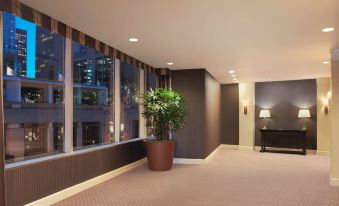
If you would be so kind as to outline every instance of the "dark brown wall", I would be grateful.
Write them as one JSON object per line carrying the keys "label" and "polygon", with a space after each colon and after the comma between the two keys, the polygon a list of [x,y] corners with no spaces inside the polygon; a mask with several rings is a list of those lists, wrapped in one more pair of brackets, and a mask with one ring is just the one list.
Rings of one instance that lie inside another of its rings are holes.
{"label": "dark brown wall", "polygon": [[204,109],[205,115],[205,126],[206,124],[205,138],[203,138],[203,143],[204,157],[206,157],[217,148],[220,144],[220,125],[221,111],[220,113],[221,107],[221,101],[220,84],[215,80],[213,76],[206,71],[205,74],[205,111]]}
{"label": "dark brown wall", "polygon": [[132,163],[145,157],[142,141],[134,142],[118,145],[108,148],[81,154],[77,154],[43,162],[6,170],[5,174],[6,178],[7,202],[7,206],[19,206],[36,200],[77,184],[103,174],[128,164]]}
{"label": "dark brown wall", "polygon": [[186,123],[183,128],[173,135],[177,142],[176,148],[175,157],[180,158],[202,159],[207,157],[220,143],[220,129],[219,125],[220,121],[220,84],[204,69],[193,69],[191,70],[173,70],[171,73],[172,89],[181,93],[185,98],[186,110],[187,108],[189,114],[186,119]]}
{"label": "dark brown wall", "polygon": [[177,141],[176,146],[175,157],[180,158],[203,158],[203,142],[205,127],[204,99],[205,85],[205,71],[201,69],[197,70],[174,70],[171,72],[172,90],[179,92],[184,96],[185,100],[185,106],[189,115],[186,118],[186,122],[183,128],[173,135],[174,139]]}
{"label": "dark brown wall", "polygon": [[238,84],[223,84],[225,85],[221,85],[221,144],[239,145],[239,88]]}
{"label": "dark brown wall", "polygon": [[[259,119],[259,114],[261,109],[269,109],[271,113],[271,118],[267,119],[267,124],[268,128],[277,129],[301,129],[303,125],[303,121],[297,117],[299,109],[310,109],[311,118],[306,120],[306,125],[308,130],[306,142],[307,149],[316,149],[317,123],[317,95],[316,80],[299,80],[295,81],[287,81],[273,82],[255,83],[255,100],[256,104],[255,115],[255,124],[256,130],[255,143],[257,146],[261,145],[260,128],[262,128],[264,124],[263,119]],[[272,142],[272,146],[281,147],[289,147],[294,148],[300,145],[300,142],[296,140],[286,141],[277,137],[277,141]]]}

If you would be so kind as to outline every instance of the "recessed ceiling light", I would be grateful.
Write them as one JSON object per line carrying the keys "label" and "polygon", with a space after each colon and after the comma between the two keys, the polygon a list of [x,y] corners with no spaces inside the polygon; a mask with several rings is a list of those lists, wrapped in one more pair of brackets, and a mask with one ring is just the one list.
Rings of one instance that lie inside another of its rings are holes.
{"label": "recessed ceiling light", "polygon": [[324,61],[323,64],[329,64],[331,62],[327,61]]}
{"label": "recessed ceiling light", "polygon": [[230,70],[229,73],[232,74],[236,72],[234,70]]}
{"label": "recessed ceiling light", "polygon": [[174,65],[174,63],[172,62],[168,62],[167,65]]}
{"label": "recessed ceiling light", "polygon": [[234,82],[235,81],[239,80],[237,78],[233,78]]}
{"label": "recessed ceiling light", "polygon": [[322,32],[331,32],[335,30],[334,28],[330,27],[322,29]]}
{"label": "recessed ceiling light", "polygon": [[138,39],[133,37],[128,39],[130,40],[128,41],[133,42],[138,42]]}
{"label": "recessed ceiling light", "polygon": [[234,74],[230,76],[235,77],[238,76]]}

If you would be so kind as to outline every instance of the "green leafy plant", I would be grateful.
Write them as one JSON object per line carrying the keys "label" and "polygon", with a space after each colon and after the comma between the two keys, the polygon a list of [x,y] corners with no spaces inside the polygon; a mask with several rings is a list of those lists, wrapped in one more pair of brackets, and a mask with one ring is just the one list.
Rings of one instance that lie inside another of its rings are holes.
{"label": "green leafy plant", "polygon": [[158,88],[154,90],[152,89],[146,92],[143,97],[143,102],[144,112],[141,114],[145,117],[147,130],[148,135],[153,135],[158,141],[165,140],[169,140],[169,134],[171,131],[175,131],[179,129],[184,125],[186,113],[185,105],[184,101],[184,97],[180,94],[171,90],[171,89]]}

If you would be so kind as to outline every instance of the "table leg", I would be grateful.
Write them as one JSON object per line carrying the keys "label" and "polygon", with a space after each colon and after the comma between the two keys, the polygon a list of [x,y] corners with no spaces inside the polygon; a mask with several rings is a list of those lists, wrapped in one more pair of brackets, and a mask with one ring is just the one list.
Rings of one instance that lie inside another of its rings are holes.
{"label": "table leg", "polygon": [[302,138],[302,146],[303,154],[306,155],[306,135],[304,134]]}
{"label": "table leg", "polygon": [[266,148],[265,147],[265,135],[264,134],[260,135],[262,136],[261,141],[261,148],[260,152],[265,152]]}

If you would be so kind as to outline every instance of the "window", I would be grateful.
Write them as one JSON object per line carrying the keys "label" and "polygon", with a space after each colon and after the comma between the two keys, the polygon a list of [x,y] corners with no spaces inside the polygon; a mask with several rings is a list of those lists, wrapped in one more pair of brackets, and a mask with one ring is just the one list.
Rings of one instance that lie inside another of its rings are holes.
{"label": "window", "polygon": [[157,81],[157,77],[155,73],[150,72],[146,72],[146,90],[153,89],[154,89],[158,86],[156,86],[157,82],[155,81]]}
{"label": "window", "polygon": [[[120,104],[115,107],[115,81],[114,70],[115,63],[114,58],[87,46],[74,41],[67,41],[67,47],[70,51],[65,52],[66,44],[65,37],[45,29],[35,24],[3,11],[3,55],[2,62],[3,80],[4,124],[6,163],[11,163],[65,152],[65,138],[69,140],[73,139],[73,150],[77,150],[95,146],[138,138],[145,130],[139,125],[143,123],[143,119],[140,120],[139,96],[146,88],[156,88],[156,75],[149,73],[139,73],[140,69],[126,63],[120,63],[120,77],[120,83],[116,88],[120,93]],[[73,114],[65,114],[65,94],[71,94],[69,90],[65,91],[65,85],[69,86],[73,84],[73,105],[67,104],[66,109],[73,107]],[[71,134],[65,137],[65,119],[71,121],[71,125],[66,125],[73,128],[73,137]],[[72,65],[72,70],[68,71],[73,80],[65,82],[65,69]],[[119,111],[116,118],[121,122],[115,126],[114,111]],[[65,65],[65,55],[72,59],[70,65]]]}
{"label": "window", "polygon": [[64,121],[63,93],[64,83],[64,59],[65,41],[64,37],[44,29],[34,24],[5,12],[3,12],[3,70],[5,141],[6,162],[16,162],[22,160],[63,152],[64,132],[63,133]]}
{"label": "window", "polygon": [[114,141],[114,69],[114,65],[113,58],[106,56],[102,53],[76,42],[72,42],[73,66],[74,99],[74,114],[73,137],[73,142],[74,150],[82,149],[88,147],[115,142]]}
{"label": "window", "polygon": [[120,79],[121,85],[120,90],[121,94],[120,122],[120,141],[122,141],[137,138],[139,137],[139,69],[135,68],[131,65],[122,62],[120,65]]}

